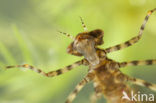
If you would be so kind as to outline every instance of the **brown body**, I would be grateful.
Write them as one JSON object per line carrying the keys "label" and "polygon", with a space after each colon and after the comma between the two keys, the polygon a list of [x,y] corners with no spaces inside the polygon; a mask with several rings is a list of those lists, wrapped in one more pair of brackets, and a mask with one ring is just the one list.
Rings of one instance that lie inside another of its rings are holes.
{"label": "brown body", "polygon": [[[124,74],[123,74],[118,70],[118,66],[117,68],[112,68],[115,70],[111,70],[111,68],[108,68],[108,63],[110,67],[115,64],[115,62],[107,59],[103,61],[102,60],[99,66],[98,64],[96,68],[95,66],[95,69],[90,72],[92,74],[94,83],[93,82],[95,89],[95,91],[97,95],[103,94],[106,99],[108,102],[109,103],[133,103],[131,102],[126,100],[122,100],[123,95],[122,92],[124,91],[129,94],[130,97],[130,92],[131,90],[123,80]],[[118,65],[117,63],[116,65]]]}
{"label": "brown body", "polygon": [[98,65],[94,66],[91,64],[89,66],[89,72],[88,76],[90,80],[93,80],[94,87],[95,89],[96,95],[100,97],[100,96],[104,95],[104,96],[108,102],[109,103],[134,103],[131,101],[127,101],[129,100],[122,99],[123,95],[123,91],[125,91],[129,96],[130,98],[130,91],[132,91],[131,87],[130,89],[126,82],[127,81],[127,77],[126,79],[125,76],[119,69],[119,63],[110,59],[101,57],[100,53],[101,54],[105,52],[102,50],[98,49],[97,52],[100,59],[100,63]]}
{"label": "brown body", "polygon": [[108,103],[138,103],[138,101],[132,101],[127,99],[123,99],[123,94],[126,93],[128,97],[131,97],[131,91],[134,91],[128,85],[127,81],[128,82],[142,86],[144,86],[154,91],[156,91],[156,84],[152,84],[140,79],[135,79],[137,78],[130,77],[122,73],[120,70],[121,67],[131,66],[142,65],[149,65],[156,64],[156,60],[145,60],[120,62],[122,63],[109,59],[108,60],[107,53],[111,53],[111,52],[123,49],[132,45],[136,43],[140,40],[141,37],[146,24],[151,14],[155,11],[156,11],[156,7],[155,9],[149,11],[147,14],[138,34],[138,35],[127,41],[123,43],[104,49],[99,49],[98,46],[103,44],[104,43],[103,38],[103,31],[99,29],[98,29],[88,32],[86,27],[82,19],[81,17],[81,19],[83,27],[85,31],[81,33],[78,34],[75,38],[70,35],[66,33],[60,32],[66,35],[72,39],[74,41],[68,46],[67,51],[68,53],[77,56],[84,56],[84,59],[83,59],[63,68],[59,69],[55,71],[51,71],[47,73],[46,73],[39,69],[27,64],[21,65],[11,66],[7,66],[7,68],[22,67],[30,69],[43,75],[47,77],[51,77],[59,75],[69,71],[76,67],[80,65],[84,65],[89,66],[89,68],[87,76],[77,85],[75,89],[69,96],[66,101],[66,103],[72,103],[72,102],[80,90],[84,87],[87,82],[93,81],[95,92],[91,97],[91,103],[96,103],[96,100],[102,96],[103,94],[105,99],[106,99]]}

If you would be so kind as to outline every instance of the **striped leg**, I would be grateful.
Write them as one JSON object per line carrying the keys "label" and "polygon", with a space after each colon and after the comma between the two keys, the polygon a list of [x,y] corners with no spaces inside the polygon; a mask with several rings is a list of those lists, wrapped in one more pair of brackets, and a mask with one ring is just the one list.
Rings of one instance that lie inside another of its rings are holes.
{"label": "striped leg", "polygon": [[72,103],[73,99],[74,100],[76,96],[85,85],[86,84],[90,81],[87,77],[85,78],[77,85],[75,89],[68,97],[65,103]]}
{"label": "striped leg", "polygon": [[139,61],[135,60],[137,61],[132,61],[119,63],[120,68],[121,67],[132,66],[136,66],[139,65],[137,66],[142,65],[151,65],[156,64],[156,60],[141,60]]}
{"label": "striped leg", "polygon": [[82,18],[81,16],[80,18],[84,31],[88,31],[88,30],[85,24],[84,23],[83,19]]}
{"label": "striped leg", "polygon": [[134,37],[131,39],[121,44],[119,44],[109,48],[107,48],[104,50],[108,53],[119,50],[123,49],[132,45],[139,41],[142,35],[146,24],[151,14],[155,11],[156,11],[156,7],[155,9],[149,11],[146,16],[142,25],[141,26],[140,30],[138,34],[138,36]]}
{"label": "striped leg", "polygon": [[46,73],[39,69],[27,64],[22,65],[10,66],[5,67],[8,69],[19,67],[21,67],[25,68],[30,69],[42,75],[47,77],[51,77],[63,74],[63,73],[67,72],[76,67],[85,63],[85,62],[84,58],[83,60],[79,61],[76,62],[71,65],[66,66],[65,68],[59,69],[55,71],[51,71],[47,73]]}
{"label": "striped leg", "polygon": [[132,78],[128,77],[127,80],[134,84],[147,87],[148,88],[154,91],[156,91],[156,84],[153,84],[140,79]]}

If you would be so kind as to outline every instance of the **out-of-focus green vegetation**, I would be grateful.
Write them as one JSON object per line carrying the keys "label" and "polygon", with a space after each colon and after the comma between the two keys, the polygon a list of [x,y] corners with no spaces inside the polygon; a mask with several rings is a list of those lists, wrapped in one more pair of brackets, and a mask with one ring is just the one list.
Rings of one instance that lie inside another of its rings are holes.
{"label": "out-of-focus green vegetation", "polygon": [[[142,23],[147,11],[156,7],[156,0],[91,0],[24,0],[0,0],[0,103],[63,103],[66,98],[76,85],[87,73],[87,67],[83,66],[78,67],[71,71],[63,75],[51,78],[44,77],[30,70],[25,71],[24,69],[17,68],[9,70],[5,70],[5,66],[26,63],[31,64],[47,72],[63,67],[81,59],[81,58],[69,55],[66,53],[66,49],[71,40],[63,35],[58,33],[57,30],[59,30],[70,33],[74,36],[78,33],[83,31],[79,18],[79,16],[82,16],[89,30],[93,30],[98,28],[103,29],[105,33],[104,38],[105,44],[100,47],[105,48],[120,43],[129,39],[132,37],[136,36]],[[156,12],[150,18],[142,38],[138,43],[133,46],[120,51],[109,54],[108,56],[113,59],[119,61],[137,60],[146,59],[156,59],[156,50],[155,46],[156,42]],[[155,72],[156,74],[156,65],[151,66],[143,66],[123,68],[122,71],[126,74],[146,80],[153,83],[156,83]],[[90,82],[79,94],[73,103],[89,103],[89,96],[93,93],[93,88]],[[147,92],[146,88],[141,88],[143,92]],[[98,102],[103,103],[104,99]]]}

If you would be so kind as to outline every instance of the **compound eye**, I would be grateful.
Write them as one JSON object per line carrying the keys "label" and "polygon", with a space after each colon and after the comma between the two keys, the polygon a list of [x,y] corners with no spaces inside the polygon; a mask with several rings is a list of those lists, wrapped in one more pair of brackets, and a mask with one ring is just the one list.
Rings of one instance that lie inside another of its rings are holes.
{"label": "compound eye", "polygon": [[102,30],[98,29],[94,30],[90,32],[89,31],[89,35],[93,36],[95,38],[99,38],[103,37],[104,32]]}
{"label": "compound eye", "polygon": [[78,52],[75,50],[74,51],[73,43],[74,45],[73,41],[68,47],[67,49],[67,53],[77,56],[82,56],[82,54]]}
{"label": "compound eye", "polygon": [[99,29],[89,32],[89,35],[93,36],[95,41],[95,44],[98,45],[102,45],[103,43],[103,36],[104,32],[102,30]]}

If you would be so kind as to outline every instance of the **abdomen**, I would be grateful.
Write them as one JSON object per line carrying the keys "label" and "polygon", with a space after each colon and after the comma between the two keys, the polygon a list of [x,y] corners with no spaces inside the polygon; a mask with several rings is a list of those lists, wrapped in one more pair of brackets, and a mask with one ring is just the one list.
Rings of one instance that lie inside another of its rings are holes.
{"label": "abdomen", "polygon": [[106,65],[104,64],[100,66],[93,71],[94,75],[95,75],[94,82],[95,90],[97,94],[101,93],[103,94],[105,99],[106,99],[108,103],[134,103],[134,102],[124,99],[122,99],[123,95],[123,91],[126,92],[129,97],[130,97],[131,93],[130,95],[131,90],[125,83],[121,81],[117,81],[116,77],[118,76],[116,75],[122,75],[122,73],[118,70],[116,70],[112,71],[111,68],[106,68]]}

